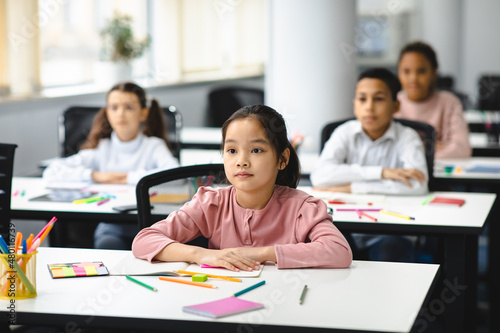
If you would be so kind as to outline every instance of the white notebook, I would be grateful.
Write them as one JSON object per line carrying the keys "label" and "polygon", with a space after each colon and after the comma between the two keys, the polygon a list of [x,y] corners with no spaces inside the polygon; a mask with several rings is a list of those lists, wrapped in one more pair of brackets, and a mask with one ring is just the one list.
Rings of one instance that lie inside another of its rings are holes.
{"label": "white notebook", "polygon": [[181,270],[205,274],[209,274],[229,277],[250,278],[259,277],[263,269],[264,265],[261,265],[259,270],[234,272],[223,268],[202,268],[196,264],[191,264],[184,262],[163,262],[151,263],[146,260],[135,258],[131,252],[125,256],[126,257],[115,265],[108,268],[110,275],[151,275],[176,276],[180,275],[176,271]]}

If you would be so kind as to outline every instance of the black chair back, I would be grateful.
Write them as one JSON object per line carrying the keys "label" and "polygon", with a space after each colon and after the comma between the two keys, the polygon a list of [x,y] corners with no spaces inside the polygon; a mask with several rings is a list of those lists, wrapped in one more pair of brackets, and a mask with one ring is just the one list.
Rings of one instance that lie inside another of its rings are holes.
{"label": "black chair back", "polygon": [[[73,106],[64,111],[59,118],[59,151],[60,157],[66,157],[75,154],[79,151],[80,147],[86,139],[90,131],[94,117],[101,108],[95,107]],[[165,118],[167,130],[167,136],[172,147],[171,151],[174,157],[179,159],[181,146],[180,137],[180,133],[182,129],[182,117],[175,106],[167,106],[163,111]]]}
{"label": "black chair back", "polygon": [[[181,184],[178,182],[172,185],[172,181],[185,180],[189,181],[189,186],[193,185],[193,177],[212,176],[211,184],[218,184],[225,183],[225,176],[223,164],[213,164],[204,164],[187,166],[170,169],[145,176],[139,181],[136,187],[136,193],[139,227],[141,229],[149,226],[156,222],[152,220],[152,212],[151,208],[155,203],[155,199],[162,194],[168,193],[172,193],[172,187]],[[155,212],[156,212],[161,211],[157,206]]]}
{"label": "black chair back", "polygon": [[13,172],[14,156],[17,145],[0,143],[0,233],[5,240],[9,240],[9,226],[11,219],[11,202],[12,182]]}
{"label": "black chair back", "polygon": [[[394,118],[393,120],[411,128],[415,130],[420,136],[424,145],[424,148],[428,174],[428,187],[431,192],[434,188],[434,178],[433,174],[434,168],[434,156],[436,137],[435,129],[430,125],[426,123],[404,119]],[[350,119],[332,122],[325,125],[322,130],[321,135],[320,151],[322,151],[326,142],[327,142],[334,130],[339,126],[347,121],[356,119],[351,117]]]}
{"label": "black chair back", "polygon": [[480,110],[485,110],[500,111],[500,75],[485,75],[480,77],[478,84],[478,97],[477,108]]}
{"label": "black chair back", "polygon": [[[179,208],[187,201],[191,199],[199,185],[216,184],[224,186],[229,185],[226,181],[223,164],[205,164],[180,167],[166,170],[143,177],[138,183],[136,189],[136,193],[139,229],[150,226],[158,220],[153,220],[152,208],[156,216],[160,215],[166,217],[170,212]],[[200,237],[192,241],[188,244],[206,247],[208,246],[208,242],[204,237]]]}
{"label": "black chair back", "polygon": [[264,104],[264,92],[262,89],[247,87],[236,87],[232,86],[230,87],[219,87],[211,90],[208,96],[208,108],[206,118],[206,126],[211,127],[221,127],[226,120],[236,111],[242,107],[247,105],[260,104]]}

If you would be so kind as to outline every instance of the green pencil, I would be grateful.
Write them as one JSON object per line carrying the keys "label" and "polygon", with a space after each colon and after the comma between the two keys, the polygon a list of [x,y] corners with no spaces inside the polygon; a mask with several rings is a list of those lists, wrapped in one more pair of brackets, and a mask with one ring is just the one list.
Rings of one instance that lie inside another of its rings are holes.
{"label": "green pencil", "polygon": [[423,201],[421,205],[423,206],[427,204],[433,197],[433,195],[428,196],[424,201]]}
{"label": "green pencil", "polygon": [[144,287],[156,292],[157,290],[158,292],[157,288],[151,286],[147,284],[137,280],[128,275],[126,275],[126,278]]}

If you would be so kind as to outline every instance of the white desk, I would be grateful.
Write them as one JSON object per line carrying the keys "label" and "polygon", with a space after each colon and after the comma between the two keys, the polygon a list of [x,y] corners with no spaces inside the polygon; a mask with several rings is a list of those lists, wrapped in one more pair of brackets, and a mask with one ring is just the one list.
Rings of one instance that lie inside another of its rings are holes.
{"label": "white desk", "polygon": [[[441,179],[453,179],[458,181],[466,179],[483,180],[500,180],[500,172],[470,172],[469,169],[475,166],[488,166],[500,168],[500,157],[470,157],[472,158],[458,159],[440,159],[435,161],[434,174],[435,177]],[[451,166],[455,169],[450,173],[445,173],[445,166]],[[462,170],[456,171],[458,166]]]}
{"label": "white desk", "polygon": [[[482,172],[468,172],[467,169],[475,165],[483,165],[496,167],[500,167],[500,157],[492,158],[472,157],[468,159],[449,159],[437,160],[435,169],[436,183],[439,188],[456,188],[457,186],[466,187],[476,191],[489,191],[497,194],[497,197],[500,193],[500,173]],[[491,281],[488,285],[490,295],[489,299],[490,313],[499,313],[500,309],[500,286],[496,283],[500,278],[500,268],[497,263],[500,262],[500,244],[497,240],[500,235],[500,207],[497,202],[489,219],[488,244],[488,281]],[[500,331],[500,318],[493,315],[490,320],[490,332],[496,332]],[[444,173],[444,166],[452,166],[456,169],[450,173]],[[463,170],[460,172],[455,171],[458,166]]]}
{"label": "white desk", "polygon": [[[313,328],[329,329],[335,332],[349,330],[396,332],[410,332],[438,270],[438,265],[354,261],[350,269],[297,269],[277,270],[274,265],[266,265],[259,279],[246,279],[241,283],[213,280],[209,283],[217,285],[219,289],[208,289],[160,281],[155,277],[141,277],[140,280],[157,287],[159,291],[155,293],[129,281],[123,276],[111,276],[80,278],[52,279],[45,265],[49,263],[101,260],[106,266],[111,267],[125,256],[128,251],[46,248],[40,248],[37,260],[37,298],[15,301],[17,324],[62,326],[74,323],[75,327],[87,326],[135,329],[171,329],[175,331],[204,331],[213,330],[228,332],[277,332],[285,328],[287,332],[303,332]],[[214,320],[182,312],[182,306],[220,299],[261,280],[265,280],[267,284],[239,297],[247,300],[264,303],[264,309]],[[8,301],[0,299],[0,318],[5,322]],[[303,304],[299,306],[298,301],[304,284],[308,285],[309,289]]]}
{"label": "white desk", "polygon": [[[487,219],[491,219],[496,194],[486,193],[435,192],[431,194],[465,199],[466,203],[461,207],[456,207],[421,205],[428,196],[407,196],[351,195],[312,191],[308,188],[300,188],[326,201],[338,198],[350,202],[366,203],[371,201],[374,205],[328,205],[333,208],[378,208],[398,212],[415,218],[415,220],[407,220],[376,212],[366,212],[379,219],[377,223],[366,218],[358,219],[356,212],[346,212],[334,211],[333,218],[335,225],[343,232],[353,232],[408,235],[436,235],[442,239],[442,246],[440,256],[437,260],[444,265],[442,281],[455,281],[468,287],[454,302],[447,304],[444,315],[445,319],[446,331],[453,332],[471,332],[475,327],[475,318],[477,299],[477,267],[478,237]],[[445,285],[439,284],[437,288],[445,289]]]}
{"label": "white desk", "polygon": [[192,148],[199,149],[197,148],[208,149],[219,149],[222,141],[222,133],[221,128],[211,127],[183,127],[180,135],[181,139],[182,148]]}
{"label": "white desk", "polygon": [[116,197],[104,204],[97,206],[97,202],[86,204],[74,204],[70,202],[59,202],[31,201],[31,199],[47,193],[51,190],[45,189],[45,183],[42,178],[36,177],[13,177],[12,186],[12,194],[18,192],[11,200],[11,207],[13,218],[40,219],[48,219],[56,214],[62,218],[68,217],[72,219],[89,220],[99,221],[120,222],[128,221],[137,223],[137,218],[131,214],[119,214],[111,208],[115,206],[136,204],[135,186],[131,185],[100,185],[92,184],[86,189],[105,192]]}

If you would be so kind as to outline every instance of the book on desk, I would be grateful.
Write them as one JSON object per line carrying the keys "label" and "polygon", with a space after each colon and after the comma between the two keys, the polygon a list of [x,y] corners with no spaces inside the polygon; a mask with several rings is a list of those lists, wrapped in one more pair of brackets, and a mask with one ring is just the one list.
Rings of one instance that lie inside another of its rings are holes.
{"label": "book on desk", "polygon": [[142,275],[169,276],[178,276],[183,274],[176,273],[179,271],[187,271],[202,274],[216,275],[220,276],[242,278],[254,278],[259,277],[263,269],[264,265],[260,265],[260,269],[252,271],[243,271],[241,270],[237,272],[231,271],[224,268],[203,268],[196,264],[192,264],[184,262],[161,262],[151,263],[146,260],[136,258],[132,254],[128,254],[124,259],[112,267],[109,268],[110,275],[134,275],[138,276]]}

